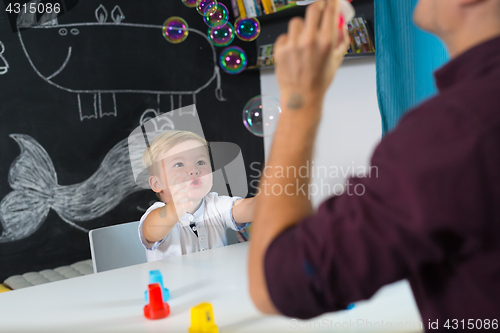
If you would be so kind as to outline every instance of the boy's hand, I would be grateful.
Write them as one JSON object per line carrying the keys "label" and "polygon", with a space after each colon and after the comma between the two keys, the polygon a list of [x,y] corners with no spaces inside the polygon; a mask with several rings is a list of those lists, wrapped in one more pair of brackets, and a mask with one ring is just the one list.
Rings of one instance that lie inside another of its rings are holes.
{"label": "boy's hand", "polygon": [[305,19],[294,18],[289,22],[288,33],[278,37],[275,44],[276,74],[284,105],[292,106],[298,102],[293,99],[299,94],[304,102],[313,101],[322,101],[323,97],[344,57],[349,45],[349,39],[346,27],[339,28],[340,2],[336,0],[322,0],[310,5],[307,9]]}
{"label": "boy's hand", "polygon": [[176,221],[179,221],[180,218],[185,215],[187,211],[193,204],[193,203],[190,197],[189,186],[188,180],[180,175],[176,175],[173,179],[169,181],[168,185],[171,196],[171,200],[166,204],[164,212],[160,211],[160,217],[164,217],[169,216],[166,214],[174,214],[177,216]]}
{"label": "boy's hand", "polygon": [[160,208],[154,210],[145,218],[143,226],[143,235],[150,244],[164,239],[180,219],[193,204],[191,200],[187,181],[180,175],[176,175],[173,179],[168,179],[166,184],[168,188],[165,190],[167,197],[166,205]]}

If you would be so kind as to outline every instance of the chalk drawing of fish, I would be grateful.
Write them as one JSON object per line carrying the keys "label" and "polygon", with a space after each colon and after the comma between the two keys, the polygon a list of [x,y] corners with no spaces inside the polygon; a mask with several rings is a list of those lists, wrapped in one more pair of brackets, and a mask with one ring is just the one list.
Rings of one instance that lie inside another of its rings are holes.
{"label": "chalk drawing of fish", "polygon": [[9,65],[7,61],[3,55],[5,48],[4,44],[0,41],[0,75],[3,75],[7,73],[9,69]]}
{"label": "chalk drawing of fish", "polygon": [[[215,81],[217,85],[214,93],[219,101],[226,101],[222,95],[220,71],[214,46],[208,38],[206,32],[189,27],[189,37],[180,44],[170,44],[162,36],[162,24],[144,24],[122,22],[125,18],[121,8],[116,5],[109,16],[106,8],[101,3],[95,11],[95,21],[64,24],[59,24],[56,12],[44,13],[39,19],[36,13],[21,12],[17,19],[19,41],[25,55],[36,74],[47,83],[57,88],[76,95],[79,109],[80,120],[110,116],[117,116],[117,94],[147,94],[156,98],[158,113],[162,109],[169,110],[196,103],[196,95]],[[27,5],[28,9],[32,3],[36,8],[41,0],[31,0]]]}
{"label": "chalk drawing of fish", "polygon": [[81,183],[65,186],[58,185],[57,174],[53,164],[46,150],[34,139],[27,135],[11,133],[10,137],[16,141],[20,148],[21,152],[11,165],[8,176],[8,182],[13,190],[3,198],[0,204],[0,221],[4,232],[0,237],[0,243],[9,242],[26,238],[35,232],[44,222],[50,209],[56,211],[60,218],[72,226],[84,232],[89,231],[78,224],[101,216],[115,207],[128,195],[144,189],[138,187],[134,180],[129,158],[128,139],[122,140],[109,151],[96,172],[89,178]]}

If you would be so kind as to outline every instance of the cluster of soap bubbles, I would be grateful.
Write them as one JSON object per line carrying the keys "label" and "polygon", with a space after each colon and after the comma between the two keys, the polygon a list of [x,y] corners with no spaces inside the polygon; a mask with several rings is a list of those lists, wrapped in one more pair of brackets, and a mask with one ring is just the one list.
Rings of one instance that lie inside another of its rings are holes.
{"label": "cluster of soap bubbles", "polygon": [[[194,8],[202,15],[204,21],[208,27],[207,35],[212,44],[218,47],[225,47],[222,51],[219,58],[220,67],[228,74],[239,74],[246,68],[248,61],[247,56],[242,48],[235,46],[230,46],[236,35],[241,41],[249,42],[254,41],[259,35],[261,30],[259,21],[253,17],[240,17],[232,24],[228,21],[229,13],[225,5],[214,0],[181,0],[187,7]],[[280,103],[275,97],[262,95],[254,97],[247,102],[243,111],[243,124],[253,134],[260,137],[273,135],[281,112]],[[163,35],[170,42],[175,44],[183,42],[189,35],[189,27],[185,20],[180,17],[175,16],[167,19],[163,26]]]}
{"label": "cluster of soap bubbles", "polygon": [[[228,47],[232,42],[236,36],[243,41],[250,42],[256,39],[260,33],[260,24],[257,18],[251,17],[241,17],[237,19],[233,25],[228,21],[229,15],[229,11],[225,5],[214,0],[181,0],[187,7],[194,8],[202,15],[204,21],[208,27],[207,35],[212,44],[218,47],[227,47],[222,51],[219,59],[220,65],[223,70],[230,74],[236,74],[242,72],[246,67],[248,61],[245,53],[240,47]],[[163,25],[163,34],[167,41],[175,44],[183,42],[189,36],[189,29],[188,25],[184,19],[177,16],[167,18]]]}

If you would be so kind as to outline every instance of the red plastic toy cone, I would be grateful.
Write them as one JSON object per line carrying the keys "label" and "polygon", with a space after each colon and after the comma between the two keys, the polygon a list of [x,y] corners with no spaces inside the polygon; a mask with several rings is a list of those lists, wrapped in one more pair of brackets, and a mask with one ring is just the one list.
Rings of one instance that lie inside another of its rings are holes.
{"label": "red plastic toy cone", "polygon": [[168,303],[164,302],[162,296],[161,287],[158,283],[148,284],[149,299],[149,303],[144,308],[144,314],[146,318],[151,319],[159,319],[167,317],[170,313],[170,309]]}

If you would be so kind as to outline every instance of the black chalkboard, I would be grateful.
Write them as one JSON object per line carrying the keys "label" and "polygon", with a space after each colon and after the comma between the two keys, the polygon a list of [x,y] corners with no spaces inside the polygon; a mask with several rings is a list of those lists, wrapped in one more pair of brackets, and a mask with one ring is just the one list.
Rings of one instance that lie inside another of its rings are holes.
{"label": "black chalkboard", "polygon": [[[0,282],[11,275],[51,268],[90,258],[87,230],[137,220],[155,198],[152,191],[135,187],[127,154],[127,137],[146,115],[160,114],[195,103],[207,141],[233,142],[241,147],[249,178],[251,171],[248,166],[253,162],[263,162],[263,142],[245,129],[242,122],[242,108],[249,99],[260,94],[260,80],[257,71],[231,75],[219,70],[217,59],[222,49],[212,46],[206,37],[207,27],[196,10],[185,6],[180,0],[146,1],[84,0],[55,21],[44,15],[22,16],[17,21],[25,30],[13,32],[4,7],[0,15],[0,199]],[[189,36],[183,43],[169,44],[162,35],[160,27],[169,16],[180,16],[186,20],[190,28]],[[251,59],[255,57],[255,44],[236,40],[232,44],[242,47]],[[30,27],[31,22],[51,22],[43,27]],[[230,11],[230,20],[234,22],[230,1],[222,1]]]}

